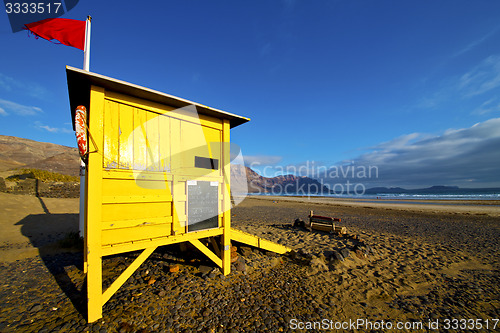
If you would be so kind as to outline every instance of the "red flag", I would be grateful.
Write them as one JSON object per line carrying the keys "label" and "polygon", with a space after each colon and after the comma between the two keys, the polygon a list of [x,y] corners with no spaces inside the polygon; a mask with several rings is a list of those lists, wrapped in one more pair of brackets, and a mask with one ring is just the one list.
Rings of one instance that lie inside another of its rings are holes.
{"label": "red flag", "polygon": [[58,41],[62,44],[84,50],[85,37],[86,21],[60,18],[51,18],[31,23],[25,25],[27,29],[36,36],[50,41],[54,39]]}

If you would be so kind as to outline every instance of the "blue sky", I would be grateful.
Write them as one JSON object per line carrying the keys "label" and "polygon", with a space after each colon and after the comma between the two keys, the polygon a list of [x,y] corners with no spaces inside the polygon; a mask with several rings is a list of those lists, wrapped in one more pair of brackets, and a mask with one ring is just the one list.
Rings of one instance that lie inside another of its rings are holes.
{"label": "blue sky", "polygon": [[[251,118],[250,122],[232,130],[232,141],[240,146],[248,164],[267,176],[282,172],[283,167],[298,167],[312,162],[329,167],[350,166],[378,166],[378,177],[363,181],[371,185],[418,187],[440,184],[473,187],[500,186],[500,2],[495,0],[473,1],[312,1],[298,0],[278,1],[151,1],[145,5],[137,2],[80,0],[77,6],[63,17],[84,20],[87,15],[92,15],[91,71],[144,86]],[[30,37],[25,32],[11,33],[6,13],[0,15],[0,36],[2,43],[0,74],[0,134],[72,146],[77,145],[72,131],[64,65],[82,68],[83,51]]]}

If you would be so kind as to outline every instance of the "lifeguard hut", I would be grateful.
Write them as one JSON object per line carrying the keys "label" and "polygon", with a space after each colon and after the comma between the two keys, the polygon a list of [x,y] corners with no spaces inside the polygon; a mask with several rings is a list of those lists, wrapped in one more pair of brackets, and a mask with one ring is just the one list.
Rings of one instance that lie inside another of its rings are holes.
{"label": "lifeguard hut", "polygon": [[[85,207],[81,207],[85,212],[84,235],[84,269],[87,275],[88,311],[88,321],[92,322],[102,317],[102,307],[158,246],[184,242],[189,242],[219,266],[225,275],[230,274],[232,240],[280,253],[289,251],[286,247],[231,228],[230,163],[230,129],[249,121],[249,119],[126,82],[68,66],[66,67],[69,96],[73,120],[77,106],[83,105],[87,110],[88,150],[85,195]],[[143,251],[130,266],[103,293],[102,286],[102,257],[137,250]],[[207,247],[205,240],[210,240],[213,250]]]}

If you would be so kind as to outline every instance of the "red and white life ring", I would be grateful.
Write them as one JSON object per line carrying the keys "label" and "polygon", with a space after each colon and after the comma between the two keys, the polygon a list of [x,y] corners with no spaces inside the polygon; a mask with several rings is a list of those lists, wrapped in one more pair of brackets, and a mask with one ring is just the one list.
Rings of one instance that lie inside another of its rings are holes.
{"label": "red and white life ring", "polygon": [[80,105],[76,108],[75,115],[75,127],[77,143],[79,151],[81,158],[85,161],[87,157],[88,151],[87,133],[86,120],[86,114],[87,112],[85,106]]}

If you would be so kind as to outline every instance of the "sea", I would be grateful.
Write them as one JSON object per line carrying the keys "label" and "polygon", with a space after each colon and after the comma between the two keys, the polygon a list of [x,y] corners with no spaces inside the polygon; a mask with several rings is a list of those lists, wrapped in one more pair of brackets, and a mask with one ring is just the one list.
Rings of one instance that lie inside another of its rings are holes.
{"label": "sea", "polygon": [[297,196],[320,197],[325,197],[353,199],[390,200],[413,200],[418,201],[433,200],[470,200],[474,201],[487,200],[500,200],[500,188],[473,189],[461,188],[435,191],[425,191],[425,189],[417,190],[407,190],[403,192],[396,192],[386,193],[382,192],[378,193],[366,193],[332,194],[322,193],[318,194],[304,193],[271,193],[249,194],[252,195],[281,196]]}

